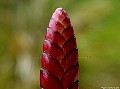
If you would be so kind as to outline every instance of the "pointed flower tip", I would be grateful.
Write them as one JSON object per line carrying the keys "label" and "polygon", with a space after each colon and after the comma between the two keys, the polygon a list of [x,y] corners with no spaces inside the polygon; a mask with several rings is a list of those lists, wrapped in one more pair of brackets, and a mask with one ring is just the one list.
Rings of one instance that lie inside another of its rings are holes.
{"label": "pointed flower tip", "polygon": [[55,12],[59,12],[61,14],[67,14],[67,12],[62,8],[60,7],[56,9]]}
{"label": "pointed flower tip", "polygon": [[57,8],[53,14],[51,19],[49,23],[49,27],[58,31],[61,33],[64,29],[68,27],[69,24],[70,26],[70,20],[68,16],[66,11],[62,8]]}
{"label": "pointed flower tip", "polygon": [[53,14],[52,17],[54,19],[56,19],[61,22],[66,16],[67,18],[67,12],[62,8],[57,8]]}
{"label": "pointed flower tip", "polygon": [[59,7],[55,10],[63,11],[64,9],[60,7]]}

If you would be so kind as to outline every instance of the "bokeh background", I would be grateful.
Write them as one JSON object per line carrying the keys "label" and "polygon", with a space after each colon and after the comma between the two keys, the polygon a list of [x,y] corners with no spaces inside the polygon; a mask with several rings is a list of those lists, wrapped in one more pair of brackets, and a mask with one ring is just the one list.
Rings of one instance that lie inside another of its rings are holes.
{"label": "bokeh background", "polygon": [[44,38],[47,26],[52,14],[57,7],[63,7],[67,11],[70,18],[75,31],[75,35],[77,40],[77,44],[79,51],[80,75],[80,83],[81,89],[101,89],[101,87],[106,86],[110,87],[116,86],[120,87],[120,0],[0,0],[0,89],[39,89],[39,76],[40,62],[40,58],[42,51],[42,45]]}

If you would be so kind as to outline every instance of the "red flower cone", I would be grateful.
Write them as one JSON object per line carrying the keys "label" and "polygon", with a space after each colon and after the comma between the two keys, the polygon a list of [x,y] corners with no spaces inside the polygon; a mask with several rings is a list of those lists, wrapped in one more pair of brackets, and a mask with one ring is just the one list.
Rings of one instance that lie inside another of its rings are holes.
{"label": "red flower cone", "polygon": [[76,39],[74,35],[73,26],[72,28],[70,20],[65,10],[61,8],[57,8],[55,12],[53,14],[48,26],[47,31],[45,38],[45,40],[43,44],[43,53],[41,59],[40,79],[40,87],[44,89],[79,89],[79,83],[78,79],[79,73],[78,54],[78,50],[76,44]]}

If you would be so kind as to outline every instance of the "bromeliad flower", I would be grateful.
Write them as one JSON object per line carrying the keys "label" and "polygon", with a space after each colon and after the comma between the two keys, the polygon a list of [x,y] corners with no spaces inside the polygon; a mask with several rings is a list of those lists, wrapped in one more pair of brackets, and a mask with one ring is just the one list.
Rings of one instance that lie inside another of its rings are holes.
{"label": "bromeliad flower", "polygon": [[47,31],[45,38],[45,40],[43,44],[43,52],[41,60],[40,78],[40,87],[42,87],[44,89],[79,89],[79,84],[78,77],[79,72],[78,55],[78,50],[76,44],[76,39],[74,35],[73,27],[71,25],[70,19],[67,14],[65,10],[61,8],[57,8],[53,14],[48,26]]}

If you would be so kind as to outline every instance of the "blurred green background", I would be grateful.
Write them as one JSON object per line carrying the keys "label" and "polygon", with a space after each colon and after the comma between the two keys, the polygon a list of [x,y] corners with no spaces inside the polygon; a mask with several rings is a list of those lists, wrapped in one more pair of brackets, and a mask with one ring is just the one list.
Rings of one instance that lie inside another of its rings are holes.
{"label": "blurred green background", "polygon": [[0,3],[0,89],[39,89],[39,74],[40,58],[42,51],[42,45],[44,38],[47,26],[52,14],[57,7],[61,7],[66,10],[70,18],[75,31],[75,35],[77,39],[77,44],[79,51],[80,75],[80,85],[81,89],[100,89],[104,86],[116,86],[120,87],[120,0],[1,0]]}

